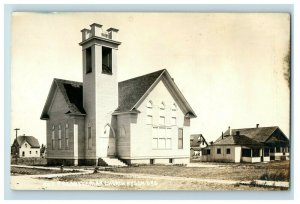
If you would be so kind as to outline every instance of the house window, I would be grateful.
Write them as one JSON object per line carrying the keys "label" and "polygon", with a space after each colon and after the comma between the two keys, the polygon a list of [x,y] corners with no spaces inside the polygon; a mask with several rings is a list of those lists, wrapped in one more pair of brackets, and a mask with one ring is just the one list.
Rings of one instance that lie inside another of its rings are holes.
{"label": "house window", "polygon": [[88,127],[88,149],[92,149],[92,140],[91,127]]}
{"label": "house window", "polygon": [[164,126],[165,124],[165,104],[162,102],[160,105],[159,116],[160,114],[159,123],[160,125]]}
{"label": "house window", "polygon": [[31,151],[29,151],[29,154],[31,154]]}
{"label": "house window", "polygon": [[146,108],[146,112],[147,116],[146,115],[147,119],[146,124],[151,125],[153,124],[153,106],[151,101],[150,100],[147,104]]}
{"label": "house window", "polygon": [[27,144],[25,144],[25,148],[27,148]]}
{"label": "house window", "polygon": [[231,154],[231,149],[229,148],[226,149],[226,154]]}
{"label": "house window", "polygon": [[268,157],[270,155],[269,152],[269,148],[264,148],[264,157]]}
{"label": "house window", "polygon": [[25,157],[25,153],[26,152],[22,151],[22,157]]}
{"label": "house window", "polygon": [[111,48],[103,47],[102,48],[102,73],[107,74],[112,74],[112,50]]}
{"label": "house window", "polygon": [[210,155],[211,151],[210,153],[210,149],[207,149],[206,152],[207,155]]}
{"label": "house window", "polygon": [[221,154],[221,148],[217,148],[217,154]]}
{"label": "house window", "polygon": [[55,148],[55,128],[53,124],[52,131],[52,135],[51,142],[52,140],[51,144],[53,151]]}
{"label": "house window", "polygon": [[176,116],[177,114],[177,108],[175,102],[172,106],[171,112],[172,110],[171,117],[171,125],[176,126],[177,124],[177,120],[176,122],[177,118]]}
{"label": "house window", "polygon": [[65,148],[68,149],[69,149],[69,127],[67,123],[65,126]]}
{"label": "house window", "polygon": [[260,155],[260,149],[252,149],[252,157],[259,157]]}
{"label": "house window", "polygon": [[244,149],[243,147],[242,152],[242,157],[251,157],[251,149]]}
{"label": "house window", "polygon": [[92,71],[92,48],[90,47],[85,50],[86,58],[86,74],[91,73]]}
{"label": "house window", "polygon": [[183,130],[184,129],[180,128],[178,130],[178,149],[183,149]]}
{"label": "house window", "polygon": [[61,125],[59,125],[58,128],[58,148],[61,149],[62,147],[62,138],[61,135],[62,137],[61,132]]}
{"label": "house window", "polygon": [[38,153],[38,151],[36,151],[36,156]]}

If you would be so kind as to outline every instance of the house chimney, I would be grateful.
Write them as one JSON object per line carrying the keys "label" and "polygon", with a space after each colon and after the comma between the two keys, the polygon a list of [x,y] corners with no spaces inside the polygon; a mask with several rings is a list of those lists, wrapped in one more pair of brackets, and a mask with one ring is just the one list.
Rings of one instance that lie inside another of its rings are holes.
{"label": "house chimney", "polygon": [[236,135],[239,136],[240,136],[240,131],[236,131]]}
{"label": "house chimney", "polygon": [[223,131],[222,130],[222,140],[224,137]]}
{"label": "house chimney", "polygon": [[259,124],[256,124],[256,128],[259,128]]}
{"label": "house chimney", "polygon": [[228,129],[229,131],[229,135],[233,134],[232,133],[232,131],[229,125]]}

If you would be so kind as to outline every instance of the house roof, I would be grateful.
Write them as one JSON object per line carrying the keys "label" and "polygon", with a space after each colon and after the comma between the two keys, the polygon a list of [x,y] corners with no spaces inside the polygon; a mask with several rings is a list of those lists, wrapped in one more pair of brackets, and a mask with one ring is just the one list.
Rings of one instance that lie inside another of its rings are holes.
{"label": "house roof", "polygon": [[31,136],[18,136],[17,139],[17,144],[20,146],[26,142],[33,148],[39,148],[40,146],[38,141],[35,137]]}
{"label": "house roof", "polygon": [[80,82],[72,81],[60,79],[55,78],[52,83],[48,97],[41,116],[41,119],[47,119],[48,117],[47,113],[50,106],[55,93],[56,89],[59,89],[63,96],[67,104],[69,109],[68,114],[81,114],[79,115],[85,114],[85,111],[83,107],[83,95],[82,88],[83,90],[82,83]]}
{"label": "house roof", "polygon": [[248,137],[244,135],[232,135],[228,136],[224,136],[222,140],[222,137],[217,140],[217,141],[212,144],[214,145],[234,145],[251,146],[259,146],[263,145],[259,142],[255,141],[255,140]]}
{"label": "house roof", "polygon": [[[119,95],[119,105],[115,110],[114,114],[125,112],[139,113],[138,109],[137,111],[138,106],[149,93],[162,78],[164,76],[165,81],[171,89],[171,94],[176,95],[180,107],[183,111],[186,116],[191,117],[196,117],[196,115],[170,76],[166,69],[158,71],[124,81],[118,83]],[[54,78],[48,97],[41,116],[41,119],[48,119],[47,113],[54,95],[56,88],[57,88],[61,91],[68,106],[70,111],[67,113],[76,114],[85,114],[85,111],[83,107],[83,92],[82,83],[78,82]]]}
{"label": "house roof", "polygon": [[[272,134],[275,130],[279,128],[278,126],[273,126],[271,127],[265,127],[251,128],[233,129],[232,130],[232,135],[236,135],[236,132],[239,131],[240,131],[240,135],[244,135],[248,137],[249,138],[256,140],[258,142],[265,142]],[[226,136],[230,134],[228,129],[226,132],[225,130],[224,136]]]}

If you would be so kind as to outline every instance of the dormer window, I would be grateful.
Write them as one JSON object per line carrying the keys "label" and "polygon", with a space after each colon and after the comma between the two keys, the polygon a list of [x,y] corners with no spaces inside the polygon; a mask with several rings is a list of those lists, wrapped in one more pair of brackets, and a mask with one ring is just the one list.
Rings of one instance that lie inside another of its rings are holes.
{"label": "dormer window", "polygon": [[85,62],[86,66],[86,74],[91,73],[92,71],[92,48],[90,47],[85,50],[86,60],[86,64]]}
{"label": "dormer window", "polygon": [[112,49],[110,49],[112,48],[102,47],[102,73],[105,74],[110,74],[111,76],[112,72]]}

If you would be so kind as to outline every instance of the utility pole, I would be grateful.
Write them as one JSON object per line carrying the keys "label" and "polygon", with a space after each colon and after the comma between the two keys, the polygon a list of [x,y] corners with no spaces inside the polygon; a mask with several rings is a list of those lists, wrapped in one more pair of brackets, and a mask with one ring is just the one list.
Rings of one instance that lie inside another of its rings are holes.
{"label": "utility pole", "polygon": [[17,138],[18,133],[17,135],[18,130],[20,130],[20,128],[16,128],[14,129],[16,132],[16,141],[14,142],[16,142],[15,146],[15,150],[16,164],[19,162],[17,160],[19,155],[18,154],[18,145],[17,147],[18,143]]}
{"label": "utility pole", "polygon": [[18,130],[21,130],[18,128],[13,129],[16,131],[16,141],[17,139],[17,134]]}

